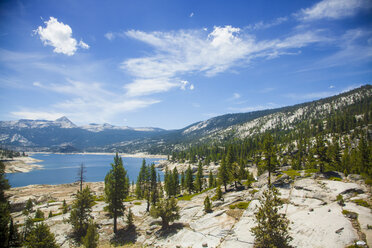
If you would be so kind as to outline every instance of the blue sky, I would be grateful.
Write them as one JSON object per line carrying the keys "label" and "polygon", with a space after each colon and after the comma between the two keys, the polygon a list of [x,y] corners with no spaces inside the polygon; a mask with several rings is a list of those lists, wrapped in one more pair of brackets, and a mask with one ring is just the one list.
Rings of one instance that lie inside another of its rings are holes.
{"label": "blue sky", "polygon": [[151,126],[169,129],[180,128],[195,122],[226,113],[246,112],[263,109],[285,106],[326,97],[372,82],[372,4],[371,0],[275,1],[221,1],[172,0],[166,1],[56,1],[52,0],[34,1],[9,0],[0,2],[0,120],[35,119],[47,119],[52,120],[64,115],[78,125],[93,123],[107,123],[123,126]]}

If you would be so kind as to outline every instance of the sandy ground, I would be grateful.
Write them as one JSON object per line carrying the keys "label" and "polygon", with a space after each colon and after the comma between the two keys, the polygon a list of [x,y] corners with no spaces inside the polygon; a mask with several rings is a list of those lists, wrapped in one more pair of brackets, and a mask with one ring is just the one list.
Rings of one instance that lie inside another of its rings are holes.
{"label": "sandy ground", "polygon": [[42,161],[43,160],[38,160],[34,158],[30,157],[17,157],[10,160],[6,160],[2,162],[5,164],[5,173],[14,173],[21,172],[23,173],[28,172],[35,169],[41,169],[42,167],[43,166],[35,163],[37,163]]}

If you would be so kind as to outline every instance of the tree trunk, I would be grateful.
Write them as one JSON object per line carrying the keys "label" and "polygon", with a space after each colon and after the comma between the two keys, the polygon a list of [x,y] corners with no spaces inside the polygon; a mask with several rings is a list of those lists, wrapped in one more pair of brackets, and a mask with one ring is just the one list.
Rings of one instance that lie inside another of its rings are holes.
{"label": "tree trunk", "polygon": [[271,183],[271,171],[269,168],[268,173],[269,171],[268,180],[268,184],[270,187]]}
{"label": "tree trunk", "polygon": [[224,184],[225,192],[227,192],[227,186],[225,182]]}
{"label": "tree trunk", "polygon": [[114,211],[114,233],[118,232],[117,231],[117,217],[116,208]]}
{"label": "tree trunk", "polygon": [[167,221],[164,219],[162,219],[162,228],[164,229],[168,228],[169,224],[168,221]]}
{"label": "tree trunk", "polygon": [[150,202],[148,198],[147,201],[147,205],[146,212],[149,212],[150,206]]}

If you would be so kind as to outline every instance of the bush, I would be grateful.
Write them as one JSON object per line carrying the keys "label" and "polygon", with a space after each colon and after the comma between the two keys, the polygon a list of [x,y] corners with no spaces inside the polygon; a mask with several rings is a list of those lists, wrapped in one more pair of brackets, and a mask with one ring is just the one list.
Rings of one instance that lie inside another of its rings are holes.
{"label": "bush", "polygon": [[161,199],[156,205],[152,207],[150,211],[150,215],[155,218],[161,217],[162,221],[162,228],[164,229],[168,227],[169,226],[169,222],[171,222],[180,218],[179,212],[179,208],[177,205],[177,200],[173,198],[169,198],[171,199]]}
{"label": "bush", "polygon": [[372,186],[372,179],[366,179],[365,181],[365,185],[366,184],[370,186]]}
{"label": "bush", "polygon": [[300,171],[292,170],[287,170],[289,171],[284,171],[282,172],[286,174],[293,179],[298,176],[298,177],[301,176],[299,172]]}
{"label": "bush", "polygon": [[370,208],[370,205],[365,201],[361,199],[356,199],[351,201],[357,204],[357,205],[362,206],[368,208]]}
{"label": "bush", "polygon": [[143,203],[139,202],[135,202],[132,204],[137,205],[141,205]]}
{"label": "bush", "polygon": [[44,219],[44,213],[39,209],[38,208],[35,214],[35,219]]}
{"label": "bush", "polygon": [[340,193],[339,196],[338,194],[336,199],[338,203],[340,206],[344,206],[344,204],[345,206],[343,197]]}
{"label": "bush", "polygon": [[342,212],[343,214],[344,215],[349,218],[352,219],[356,219],[358,218],[358,214],[354,212],[349,211],[344,209]]}
{"label": "bush", "polygon": [[247,209],[250,203],[251,202],[238,202],[240,203],[230,205],[229,208],[232,209],[237,209],[235,208],[240,209]]}
{"label": "bush", "polygon": [[342,179],[337,177],[330,177],[330,180],[335,181],[342,181]]}
{"label": "bush", "polygon": [[212,212],[212,209],[210,200],[208,196],[207,196],[204,201],[204,210],[207,214],[208,213]]}

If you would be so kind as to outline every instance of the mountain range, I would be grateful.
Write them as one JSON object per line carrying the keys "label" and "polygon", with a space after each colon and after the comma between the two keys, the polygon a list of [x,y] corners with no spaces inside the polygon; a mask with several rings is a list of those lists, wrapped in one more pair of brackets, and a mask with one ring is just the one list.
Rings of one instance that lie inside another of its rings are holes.
{"label": "mountain range", "polygon": [[107,124],[92,124],[81,126],[77,126],[66,117],[62,117],[54,121],[36,120],[0,121],[0,144],[4,147],[18,150],[29,151],[74,152],[80,151],[91,152],[110,152],[117,151],[131,153],[139,152],[160,153],[168,154],[173,150],[181,150],[196,144],[222,142],[234,139],[242,139],[273,130],[287,131],[293,129],[298,125],[304,122],[311,123],[311,121],[327,118],[359,104],[367,104],[371,107],[372,93],[372,85],[366,85],[359,88],[331,97],[287,107],[244,113],[228,114],[195,123],[184,128],[176,130],[167,130],[149,127],[142,128],[120,127]]}

